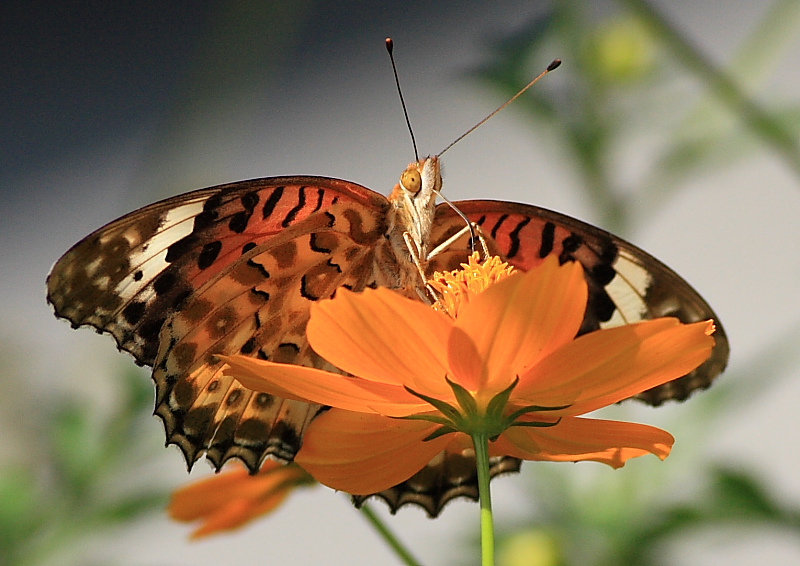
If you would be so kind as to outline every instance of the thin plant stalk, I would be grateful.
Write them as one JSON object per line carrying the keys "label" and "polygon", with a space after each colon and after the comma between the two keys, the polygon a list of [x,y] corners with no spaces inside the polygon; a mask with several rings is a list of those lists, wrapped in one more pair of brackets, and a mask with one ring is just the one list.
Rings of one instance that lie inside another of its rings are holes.
{"label": "thin plant stalk", "polygon": [[409,566],[421,566],[421,564],[411,552],[399,539],[389,527],[375,512],[366,502],[360,508],[362,513],[403,563]]}
{"label": "thin plant stalk", "polygon": [[474,445],[478,479],[480,506],[481,532],[481,546],[482,566],[494,566],[495,541],[490,488],[490,472],[488,438],[485,434],[474,434],[472,437]]}

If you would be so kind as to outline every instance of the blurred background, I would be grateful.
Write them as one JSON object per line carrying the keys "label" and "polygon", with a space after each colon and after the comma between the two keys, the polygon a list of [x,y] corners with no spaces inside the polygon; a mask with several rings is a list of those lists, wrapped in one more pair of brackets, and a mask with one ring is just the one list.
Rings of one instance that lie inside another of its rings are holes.
{"label": "blurred background", "polygon": [[[438,152],[558,57],[565,64],[526,95],[445,155],[445,191],[452,200],[488,198],[529,203],[551,208],[611,230],[649,251],[687,279],[712,304],[732,341],[730,368],[712,389],[661,409],[624,405],[610,413],[668,428],[678,439],[672,456],[664,463],[642,459],[617,472],[596,464],[526,464],[522,474],[493,482],[500,540],[499,561],[504,566],[582,564],[735,565],[800,564],[800,376],[797,346],[800,336],[800,127],[800,2],[570,1],[314,2],[195,1],[110,3],[10,2],[0,7],[0,210],[0,565],[208,565],[225,563],[369,565],[398,563],[344,496],[321,487],[298,492],[277,512],[235,533],[189,543],[190,527],[170,521],[164,510],[170,491],[190,480],[178,450],[163,450],[163,428],[152,412],[153,394],[149,376],[110,340],[56,320],[45,301],[44,282],[50,266],[68,247],[103,224],[149,202],[205,186],[263,176],[305,174],[344,178],[387,195],[413,154],[382,40],[390,35],[421,155]],[[477,564],[478,505],[457,500],[435,522],[413,507],[390,518],[379,501],[374,505],[425,564]],[[190,478],[208,476],[211,468],[199,462]]]}

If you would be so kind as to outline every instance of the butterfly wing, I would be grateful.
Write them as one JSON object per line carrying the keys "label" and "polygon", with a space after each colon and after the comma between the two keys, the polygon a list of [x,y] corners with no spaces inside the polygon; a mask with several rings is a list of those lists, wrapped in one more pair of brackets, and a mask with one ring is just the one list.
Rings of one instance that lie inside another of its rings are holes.
{"label": "butterfly wing", "polygon": [[[706,388],[725,368],[729,354],[729,345],[725,332],[711,308],[695,290],[667,266],[637,247],[603,230],[559,213],[529,205],[485,200],[454,203],[471,221],[479,225],[498,253],[519,269],[528,270],[550,255],[557,254],[561,262],[580,261],[584,267],[589,288],[589,300],[581,333],[666,316],[673,316],[686,323],[714,319],[716,327],[714,336],[716,343],[710,358],[702,365],[685,376],[644,392],[636,397],[656,407],[667,400],[684,400],[695,390]],[[464,228],[464,222],[448,205],[439,205],[436,212],[435,229],[432,238],[432,248]],[[434,260],[432,267],[439,270],[456,268],[470,250],[467,236],[461,238]]]}
{"label": "butterfly wing", "polygon": [[68,319],[74,327],[89,325],[114,337],[120,349],[130,352],[140,365],[153,366],[157,392],[156,413],[164,420],[168,443],[178,444],[191,465],[204,450],[218,466],[232,456],[240,456],[254,470],[268,453],[291,459],[297,450],[304,428],[320,407],[272,398],[236,386],[229,378],[222,378],[213,353],[242,353],[308,365],[322,364],[305,343],[304,332],[310,301],[329,296],[343,283],[358,289],[370,284],[387,284],[372,277],[373,256],[384,240],[387,198],[357,185],[329,178],[287,177],[247,181],[191,192],[139,209],[101,228],[74,246],[57,262],[47,280],[48,297],[58,316]]}
{"label": "butterfly wing", "polygon": [[114,337],[120,349],[130,352],[139,364],[152,366],[158,353],[159,334],[167,317],[178,310],[189,295],[226,268],[231,259],[239,256],[257,242],[270,237],[337,202],[351,202],[370,210],[379,218],[388,206],[385,197],[358,185],[332,179],[312,177],[284,177],[239,182],[191,192],[158,202],[135,211],[99,229],[75,245],[56,263],[47,279],[48,300],[54,307],[57,316],[68,319],[74,327],[89,325]]}
{"label": "butterfly wing", "polygon": [[[322,407],[250,391],[222,374],[215,353],[239,353],[278,361],[336,370],[311,351],[304,337],[311,301],[331,296],[340,285],[356,290],[379,285],[402,290],[415,299],[419,295],[405,285],[386,237],[388,199],[363,187],[331,178],[289,177],[246,181],[187,193],[137,210],[99,229],[71,248],[56,264],[48,278],[48,302],[75,327],[86,325],[113,336],[120,349],[130,352],[140,365],[152,366],[156,390],[156,413],[164,422],[168,444],[178,445],[190,466],[204,453],[218,469],[230,458],[241,458],[254,473],[267,455],[290,461],[299,449],[305,429]],[[473,459],[454,454],[443,454],[414,477],[378,495],[394,510],[407,503],[419,504],[435,517],[446,502],[461,495],[478,499]],[[492,464],[493,475],[518,470],[519,460],[499,457]]]}
{"label": "butterfly wing", "polygon": [[383,216],[365,213],[360,204],[338,202],[252,247],[192,294],[164,324],[153,375],[157,388],[156,413],[164,420],[169,443],[178,445],[191,464],[203,453],[218,468],[231,458],[241,458],[254,472],[268,455],[290,462],[298,452],[305,429],[321,407],[250,391],[222,373],[223,367],[214,354],[243,354],[267,360],[339,371],[312,351],[305,334],[312,301],[331,297],[340,286],[355,290],[379,286],[398,288],[397,269],[387,268]]}

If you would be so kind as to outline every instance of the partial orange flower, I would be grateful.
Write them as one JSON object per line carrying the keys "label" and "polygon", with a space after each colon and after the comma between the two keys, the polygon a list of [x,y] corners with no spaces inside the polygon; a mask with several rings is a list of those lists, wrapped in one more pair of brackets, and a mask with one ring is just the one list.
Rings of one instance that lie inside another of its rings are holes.
{"label": "partial orange flower", "polygon": [[315,484],[312,477],[300,467],[294,464],[284,465],[274,461],[267,460],[257,475],[250,475],[244,466],[220,473],[183,487],[174,493],[169,504],[169,512],[172,518],[182,522],[201,521],[200,526],[190,536],[194,539],[224,531],[236,529],[259,517],[272,511],[279,506],[295,487]]}
{"label": "partial orange flower", "polygon": [[[581,264],[571,262],[560,266],[555,258],[548,258],[526,273],[505,274],[483,292],[454,284],[468,295],[468,300],[444,304],[447,314],[383,288],[356,294],[340,288],[335,299],[314,304],[306,335],[317,353],[353,377],[239,356],[221,357],[230,365],[225,371],[250,389],[334,407],[311,422],[296,461],[324,485],[362,496],[386,489],[411,477],[442,451],[472,451],[472,434],[479,432],[490,437],[490,456],[510,456],[530,460],[569,461],[594,460],[620,468],[628,459],[651,453],[662,459],[668,455],[674,440],[668,432],[646,425],[579,417],[686,374],[708,358],[714,343],[712,321],[685,325],[671,317],[590,333],[577,338],[589,295]],[[435,287],[440,294],[450,282],[446,281]]]}

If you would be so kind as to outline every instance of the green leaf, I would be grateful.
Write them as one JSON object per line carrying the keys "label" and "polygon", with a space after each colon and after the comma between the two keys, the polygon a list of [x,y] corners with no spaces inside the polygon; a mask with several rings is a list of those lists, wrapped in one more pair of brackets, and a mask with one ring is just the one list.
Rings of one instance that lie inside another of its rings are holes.
{"label": "green leaf", "polygon": [[474,416],[478,414],[478,409],[476,401],[470,392],[465,388],[459,384],[450,380],[448,377],[446,381],[453,391],[457,401],[462,409],[465,415],[470,416]]}
{"label": "green leaf", "polygon": [[516,377],[510,386],[493,397],[490,401],[487,407],[487,413],[491,419],[496,415],[501,416],[504,410],[507,405],[512,392],[519,382],[519,377]]}
{"label": "green leaf", "polygon": [[461,414],[456,408],[445,402],[425,395],[417,392],[410,388],[406,387],[404,388],[413,395],[432,405],[436,409],[446,416],[450,421],[455,422],[461,420]]}

